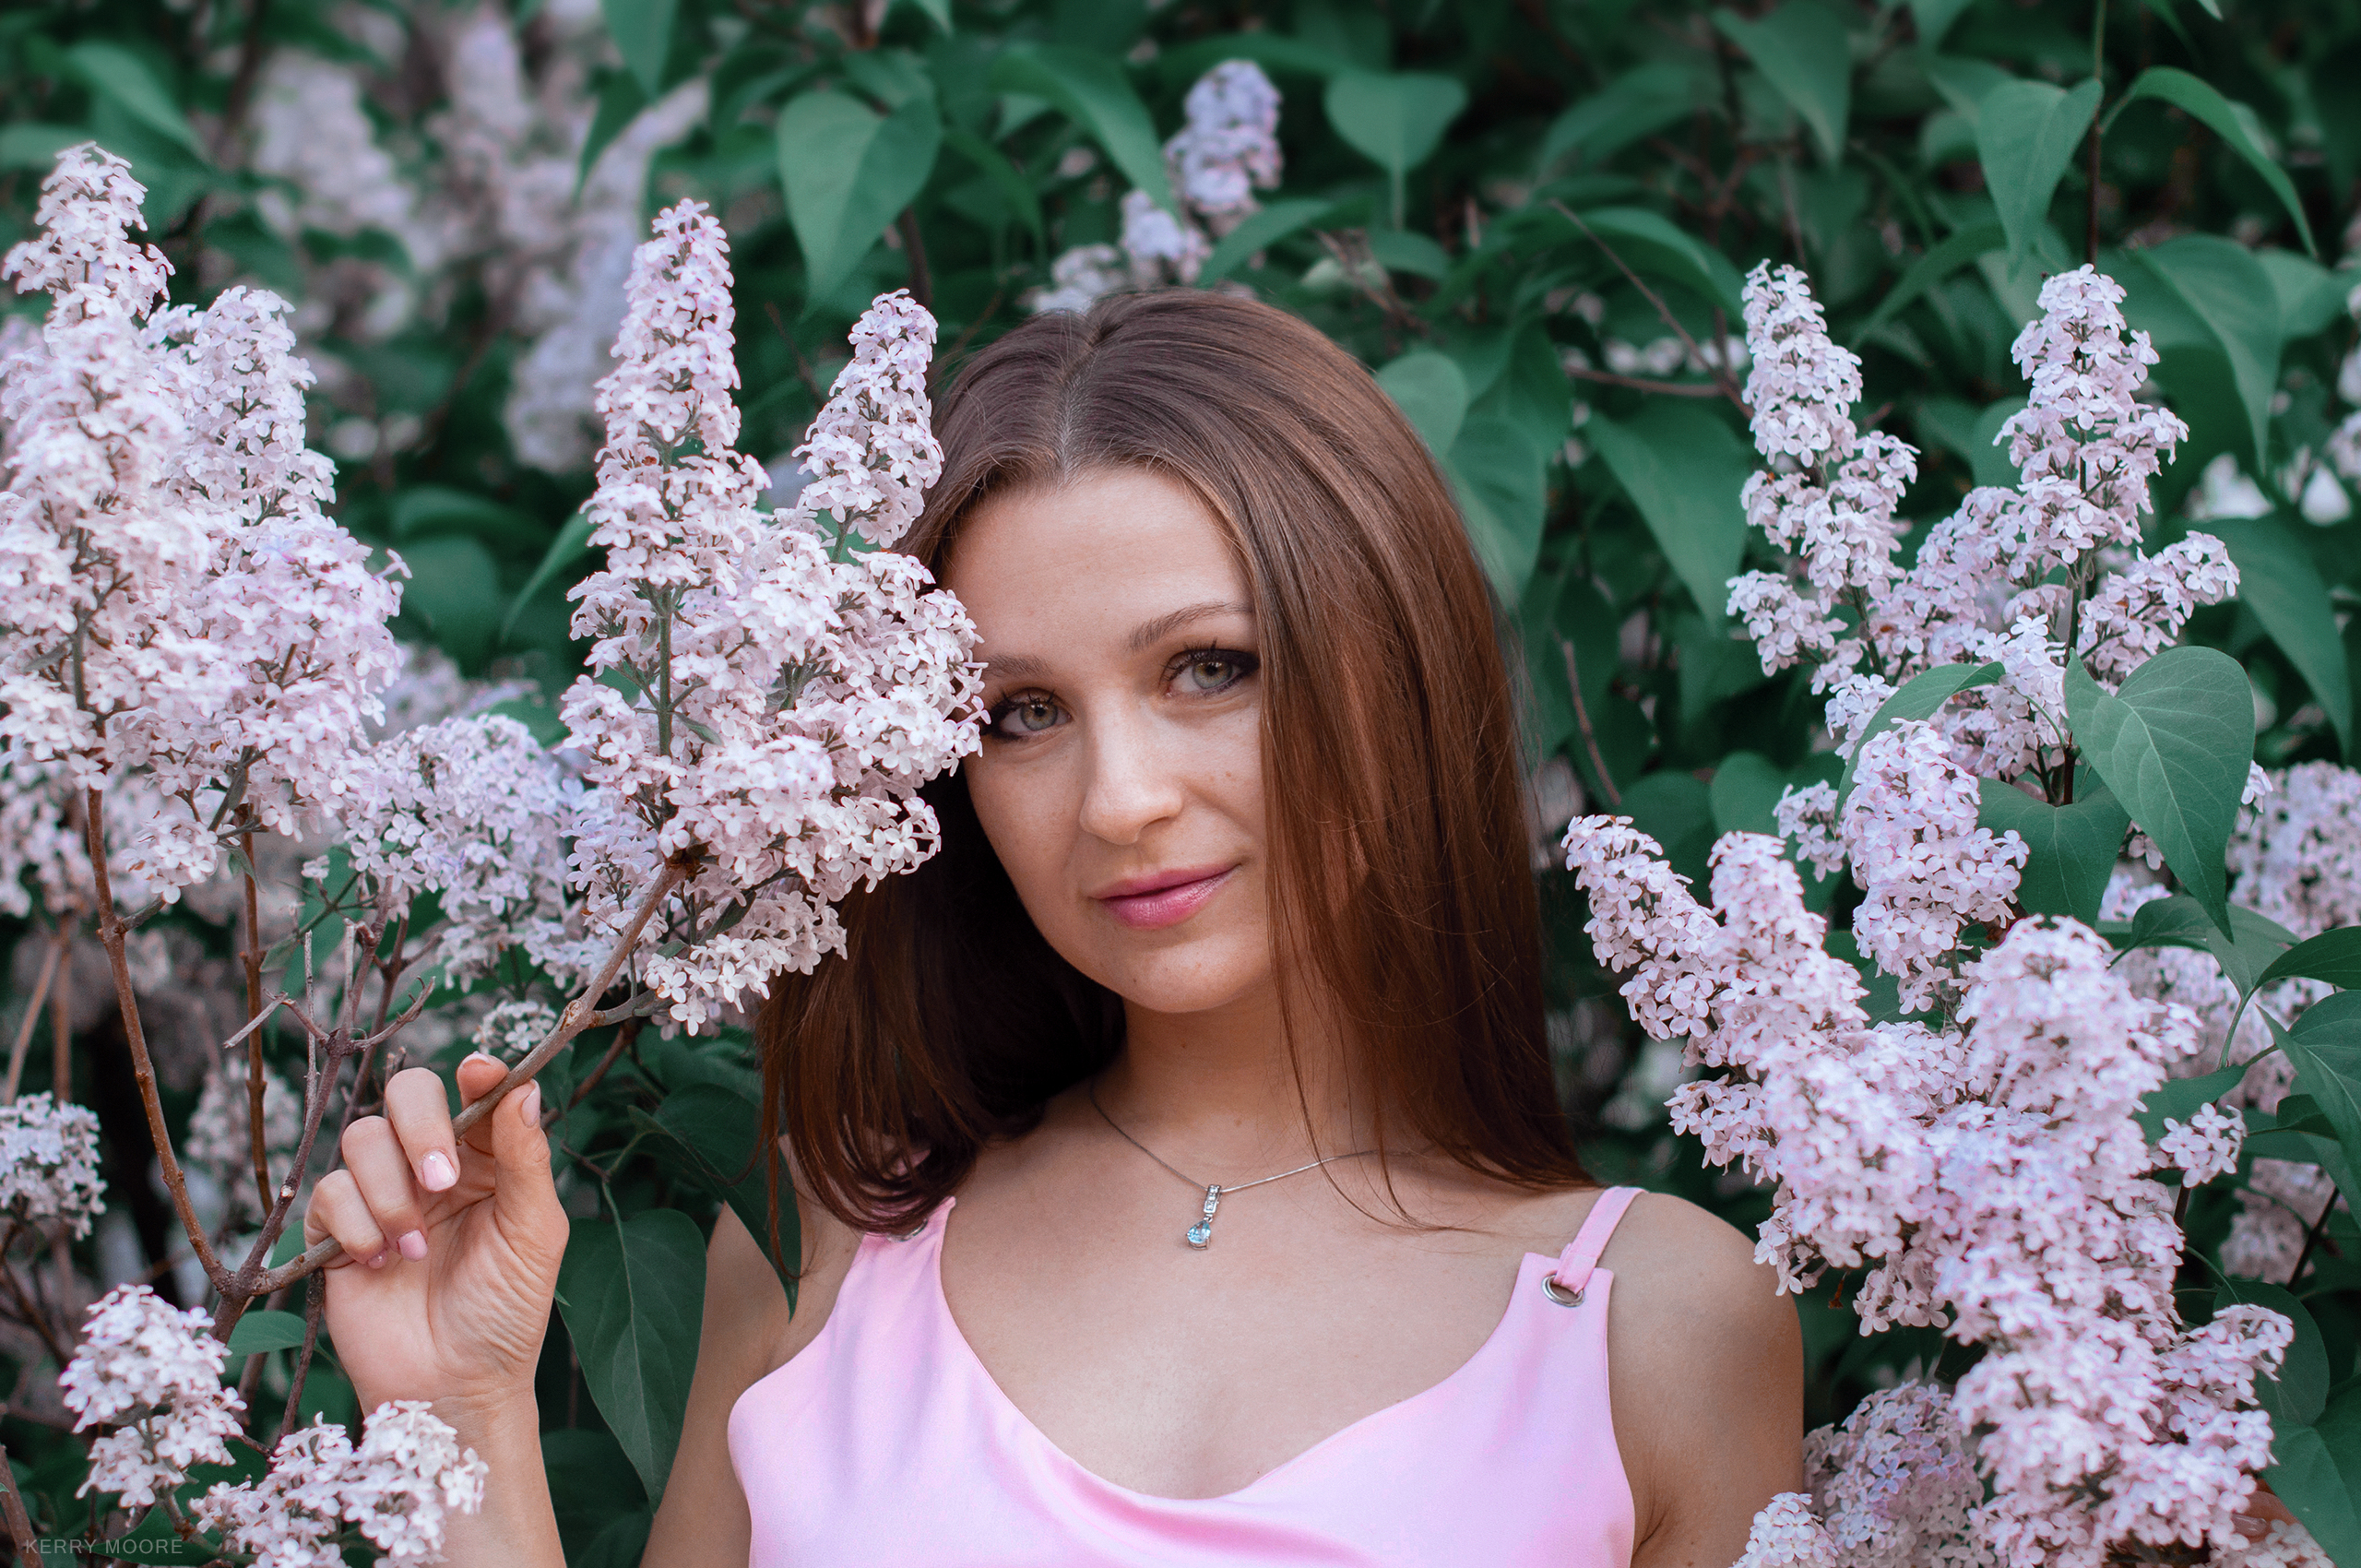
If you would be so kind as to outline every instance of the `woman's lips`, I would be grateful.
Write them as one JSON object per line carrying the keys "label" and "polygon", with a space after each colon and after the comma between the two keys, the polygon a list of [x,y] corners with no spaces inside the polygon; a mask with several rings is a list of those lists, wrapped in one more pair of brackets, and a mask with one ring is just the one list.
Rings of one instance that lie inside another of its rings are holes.
{"label": "woman's lips", "polygon": [[1116,921],[1137,931],[1169,927],[1188,919],[1206,903],[1237,868],[1227,867],[1202,871],[1190,871],[1146,878],[1119,886],[1117,891],[1097,896],[1102,905]]}

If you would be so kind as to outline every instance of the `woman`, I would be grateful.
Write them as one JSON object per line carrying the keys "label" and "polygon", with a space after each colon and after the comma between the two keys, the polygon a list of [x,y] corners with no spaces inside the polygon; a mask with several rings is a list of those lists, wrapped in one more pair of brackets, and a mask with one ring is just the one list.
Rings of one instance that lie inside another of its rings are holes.
{"label": "woman", "polygon": [[[990,719],[983,752],[934,794],[945,831],[939,858],[846,907],[851,951],[771,997],[758,1030],[803,1241],[792,1311],[760,1243],[726,1211],[713,1234],[695,1384],[647,1559],[656,1564],[1513,1563],[1723,1568],[1740,1555],[1754,1511],[1800,1480],[1800,1348],[1796,1316],[1736,1231],[1674,1198],[1597,1190],[1579,1168],[1552,1092],[1513,705],[1481,576],[1445,488],[1418,437],[1364,370],[1317,332],[1266,305],[1170,291],[1032,321],[975,357],[940,412],[946,471],[909,546],[959,596],[979,626]],[[427,1397],[493,1467],[485,1513],[453,1524],[455,1562],[558,1563],[531,1383],[566,1233],[529,1086],[455,1149],[441,1084],[415,1069],[388,1085],[386,1117],[357,1120],[306,1218],[357,1262],[329,1278],[329,1327],[362,1401]],[[471,1058],[460,1091],[485,1093],[500,1068]]]}

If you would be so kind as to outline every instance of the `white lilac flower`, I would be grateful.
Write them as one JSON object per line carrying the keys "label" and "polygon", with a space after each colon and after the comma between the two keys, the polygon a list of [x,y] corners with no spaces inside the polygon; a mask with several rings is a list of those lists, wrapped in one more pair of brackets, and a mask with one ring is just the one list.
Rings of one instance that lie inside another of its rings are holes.
{"label": "white lilac flower", "polygon": [[1248,60],[1230,60],[1212,68],[1192,86],[1184,101],[1185,127],[1164,145],[1169,175],[1177,195],[1189,207],[1216,223],[1236,220],[1258,208],[1252,191],[1277,184],[1282,160],[1276,138],[1281,96],[1258,65]]}
{"label": "white lilac flower", "polygon": [[1811,1498],[1803,1492],[1780,1493],[1754,1516],[1743,1555],[1734,1568],[1843,1568],[1843,1561],[1812,1508]]}
{"label": "white lilac flower", "polygon": [[88,1108],[54,1102],[49,1093],[29,1094],[0,1107],[0,1209],[18,1221],[39,1225],[61,1219],[76,1239],[88,1234],[93,1219],[103,1209],[97,1118]]}
{"label": "white lilac flower", "polygon": [[222,1533],[225,1546],[256,1555],[257,1568],[336,1568],[348,1526],[379,1550],[379,1563],[424,1564],[443,1562],[447,1514],[480,1510],[489,1468],[423,1401],[395,1401],[369,1413],[357,1448],[342,1428],[320,1421],[286,1435],[273,1453],[268,1472],[256,1483],[219,1483],[196,1502],[198,1519]]}
{"label": "white lilac flower", "polygon": [[1912,1381],[1871,1394],[1840,1424],[1809,1433],[1805,1448],[1807,1478],[1819,1516],[1845,1568],[1987,1568],[1992,1558],[1972,1537],[1973,1514],[1984,1497],[1967,1437],[1942,1389],[1927,1382]]}
{"label": "white lilac flower", "polygon": [[528,937],[542,962],[567,975],[592,971],[665,861],[678,859],[694,873],[646,935],[641,977],[691,1029],[788,968],[807,971],[844,941],[833,906],[854,885],[913,868],[933,851],[937,827],[917,788],[977,746],[971,624],[911,556],[883,547],[906,530],[940,466],[923,397],[932,318],[898,293],[878,301],[854,331],[856,351],[803,453],[813,479],[788,517],[765,517],[754,505],[769,482],[759,463],[733,449],[739,423],[725,236],[697,203],[667,210],[634,261],[631,310],[598,398],[609,429],[588,511],[607,567],[575,587],[575,635],[592,639],[591,671],[568,692],[562,709],[588,788],[570,813],[572,882],[584,892],[564,936]]}
{"label": "white lilac flower", "polygon": [[[253,1173],[251,1097],[243,1062],[222,1061],[209,1067],[181,1149],[185,1164],[210,1171],[225,1191],[231,1214],[241,1222],[259,1221],[264,1213]],[[303,1100],[278,1072],[266,1067],[263,1131],[269,1169],[275,1182],[296,1177],[291,1166],[301,1142],[303,1115]]]}
{"label": "white lilac flower", "polygon": [[409,222],[415,199],[392,158],[376,141],[375,129],[362,103],[360,78],[355,72],[298,49],[273,50],[255,89],[250,116],[254,140],[249,163],[254,172],[275,182],[256,194],[258,209],[283,238],[295,239],[307,228],[348,237],[367,227],[397,233]]}
{"label": "white lilac flower", "polygon": [[1161,282],[1193,283],[1212,250],[1204,233],[1184,217],[1179,217],[1157,205],[1145,192],[1133,189],[1121,200],[1121,246],[1133,267],[1133,282],[1144,287]]}
{"label": "white lilac flower", "polygon": [[565,794],[555,761],[521,723],[500,714],[452,719],[398,734],[377,746],[367,761],[373,783],[347,815],[350,862],[388,898],[403,902],[422,892],[433,892],[446,922],[438,956],[458,979],[483,973],[507,948],[564,920],[565,865],[559,827]]}
{"label": "white lilac flower", "polygon": [[2236,1170],[2243,1144],[2244,1120],[2210,1103],[2198,1108],[2187,1123],[2168,1117],[2164,1123],[2165,1132],[2157,1146],[2163,1161],[2180,1170],[2187,1183],[2201,1184]]}
{"label": "white lilac flower", "polygon": [[1100,243],[1071,247],[1051,262],[1050,285],[1030,296],[1027,308],[1035,314],[1084,313],[1101,296],[1127,288],[1131,280],[1124,255],[1116,245]]}
{"label": "white lilac flower", "polygon": [[559,1024],[558,1015],[548,1004],[535,999],[512,1000],[498,1002],[480,1021],[473,1034],[473,1043],[481,1050],[506,1063],[517,1062],[543,1040]]}
{"label": "white lilac flower", "polygon": [[230,1463],[227,1440],[239,1432],[243,1403],[236,1390],[219,1382],[227,1346],[210,1335],[211,1321],[205,1312],[172,1308],[144,1285],[125,1285],[110,1291],[89,1309],[83,1340],[59,1380],[64,1404],[77,1415],[76,1431],[104,1424],[116,1428],[91,1444],[92,1467],[76,1495],[95,1490],[118,1494],[125,1506],[143,1508],[185,1480],[193,1465]]}

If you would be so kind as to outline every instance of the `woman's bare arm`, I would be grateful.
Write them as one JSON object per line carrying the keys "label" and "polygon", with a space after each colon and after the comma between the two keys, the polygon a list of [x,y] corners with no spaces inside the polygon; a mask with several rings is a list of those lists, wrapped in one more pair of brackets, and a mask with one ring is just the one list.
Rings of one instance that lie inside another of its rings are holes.
{"label": "woman's bare arm", "polygon": [[803,1348],[825,1324],[860,1237],[816,1205],[798,1202],[804,1265],[794,1312],[764,1249],[732,1210],[724,1206],[708,1246],[706,1282],[698,1357],[679,1446],[644,1558],[647,1568],[744,1568],[752,1548],[749,1505],[728,1453],[728,1422],[739,1396]]}
{"label": "woman's bare arm", "polygon": [[1609,1320],[1613,1420],[1636,1503],[1633,1568],[1728,1568],[1743,1555],[1752,1516],[1776,1494],[1802,1488],[1802,1350],[1796,1302],[1777,1294],[1772,1272],[1753,1261],[1751,1241],[1728,1224],[1679,1199],[1654,1194],[1638,1199],[1602,1259],[1615,1276]]}

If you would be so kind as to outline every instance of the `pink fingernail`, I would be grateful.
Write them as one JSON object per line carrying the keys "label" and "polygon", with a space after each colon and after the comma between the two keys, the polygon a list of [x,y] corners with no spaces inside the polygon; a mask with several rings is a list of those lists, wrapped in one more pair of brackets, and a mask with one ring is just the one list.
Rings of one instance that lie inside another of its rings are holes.
{"label": "pink fingernail", "polygon": [[367,1260],[367,1266],[373,1269],[383,1268],[388,1261],[391,1254],[387,1251],[381,1249],[377,1253]]}
{"label": "pink fingernail", "polygon": [[421,1164],[421,1182],[431,1192],[443,1192],[456,1183],[457,1174],[451,1162],[440,1150],[428,1153]]}
{"label": "pink fingernail", "polygon": [[538,1126],[540,1115],[540,1093],[538,1082],[528,1085],[523,1096],[520,1110],[520,1119],[528,1126]]}
{"label": "pink fingernail", "polygon": [[412,1230],[400,1237],[397,1244],[401,1254],[410,1261],[421,1261],[426,1257],[428,1251],[427,1240],[422,1230]]}

